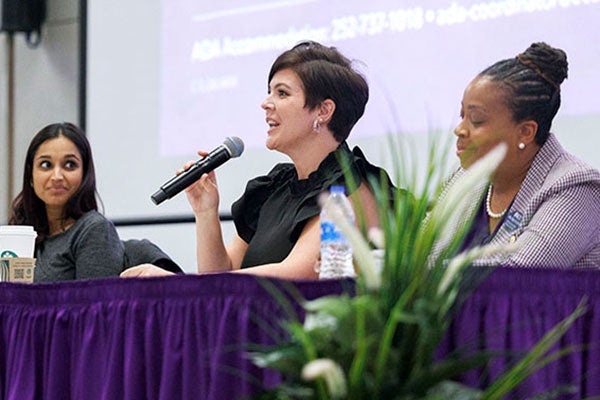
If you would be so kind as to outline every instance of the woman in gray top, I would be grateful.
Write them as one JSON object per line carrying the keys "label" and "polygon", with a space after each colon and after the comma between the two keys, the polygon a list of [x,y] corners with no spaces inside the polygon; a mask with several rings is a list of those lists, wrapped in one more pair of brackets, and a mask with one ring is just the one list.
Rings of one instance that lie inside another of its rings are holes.
{"label": "woman in gray top", "polygon": [[9,225],[32,225],[37,233],[35,257],[37,258],[34,276],[35,282],[96,278],[117,276],[123,268],[123,245],[112,223],[98,212],[95,172],[90,144],[81,129],[70,123],[55,123],[45,127],[35,135],[30,144],[26,157],[24,169],[23,189],[13,202]]}

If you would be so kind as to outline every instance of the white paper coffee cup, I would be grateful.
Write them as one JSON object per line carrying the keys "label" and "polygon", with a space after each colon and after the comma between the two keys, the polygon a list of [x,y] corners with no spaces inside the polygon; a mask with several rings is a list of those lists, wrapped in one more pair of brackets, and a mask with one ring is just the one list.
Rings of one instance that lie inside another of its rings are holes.
{"label": "white paper coffee cup", "polygon": [[9,257],[34,258],[35,241],[37,234],[32,226],[20,225],[2,225],[0,228],[0,258]]}

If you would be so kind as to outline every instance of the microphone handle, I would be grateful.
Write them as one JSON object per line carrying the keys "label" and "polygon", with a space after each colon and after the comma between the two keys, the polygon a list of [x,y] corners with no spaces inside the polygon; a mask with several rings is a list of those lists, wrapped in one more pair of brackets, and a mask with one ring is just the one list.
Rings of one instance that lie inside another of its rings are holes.
{"label": "microphone handle", "polygon": [[152,201],[157,205],[161,203],[165,200],[173,197],[198,180],[204,173],[208,173],[221,165],[231,157],[228,152],[223,146],[217,151],[213,151],[205,157],[194,164],[190,168],[178,175],[174,177],[161,186],[159,190],[151,196]]}

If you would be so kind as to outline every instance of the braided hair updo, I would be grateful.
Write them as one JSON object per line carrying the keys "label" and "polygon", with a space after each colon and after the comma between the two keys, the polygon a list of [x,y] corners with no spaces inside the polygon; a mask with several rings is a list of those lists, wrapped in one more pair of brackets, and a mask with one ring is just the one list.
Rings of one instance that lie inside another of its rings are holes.
{"label": "braided hair updo", "polygon": [[487,78],[500,84],[505,91],[507,104],[516,122],[527,120],[533,120],[537,122],[538,128],[535,138],[536,143],[541,146],[548,138],[552,122],[560,106],[560,85],[567,77],[568,68],[567,55],[563,50],[552,47],[545,43],[532,43],[525,51],[513,58],[500,61],[482,71],[478,76]]}

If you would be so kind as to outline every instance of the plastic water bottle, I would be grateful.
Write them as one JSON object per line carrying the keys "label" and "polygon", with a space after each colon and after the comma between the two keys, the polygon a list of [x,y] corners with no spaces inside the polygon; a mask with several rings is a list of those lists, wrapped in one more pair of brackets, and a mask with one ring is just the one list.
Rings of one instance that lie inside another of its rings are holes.
{"label": "plastic water bottle", "polygon": [[[327,213],[324,206],[320,214],[321,234],[320,256],[321,255],[319,275],[319,279],[350,277],[356,277],[353,262],[353,258],[352,249],[341,231]],[[340,211],[350,224],[354,224],[354,212],[350,202],[345,195],[345,190],[344,186],[331,186],[327,204],[333,203],[335,209]]]}

